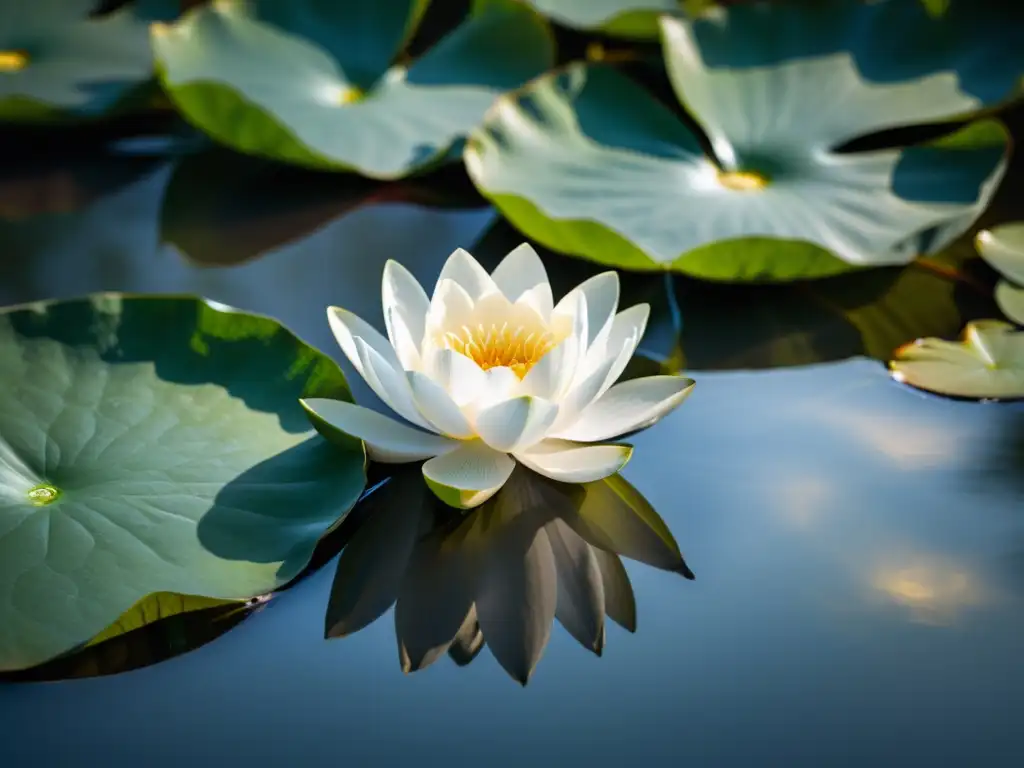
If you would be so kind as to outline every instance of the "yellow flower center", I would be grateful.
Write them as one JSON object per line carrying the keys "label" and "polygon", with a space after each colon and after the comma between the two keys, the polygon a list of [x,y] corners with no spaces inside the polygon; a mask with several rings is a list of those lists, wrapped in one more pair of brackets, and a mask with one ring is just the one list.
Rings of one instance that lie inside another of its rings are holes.
{"label": "yellow flower center", "polygon": [[464,324],[457,332],[448,331],[444,335],[444,346],[470,358],[484,370],[501,366],[511,368],[520,379],[548,352],[556,345],[555,336],[548,330],[531,330],[523,326],[511,327],[507,322],[500,325],[479,323],[474,328]]}
{"label": "yellow flower center", "polygon": [[718,180],[721,185],[726,188],[735,191],[755,191],[763,189],[768,185],[768,179],[764,176],[756,172],[740,171],[732,172],[718,172]]}
{"label": "yellow flower center", "polygon": [[24,51],[0,51],[0,72],[16,72],[22,70],[29,64],[29,56]]}

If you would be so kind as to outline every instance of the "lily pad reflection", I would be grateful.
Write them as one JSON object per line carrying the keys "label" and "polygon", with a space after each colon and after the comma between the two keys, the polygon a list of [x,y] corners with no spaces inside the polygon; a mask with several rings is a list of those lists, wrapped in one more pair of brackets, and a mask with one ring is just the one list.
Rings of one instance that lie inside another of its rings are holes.
{"label": "lily pad reflection", "polygon": [[636,601],[620,555],[693,578],[669,529],[640,493],[620,476],[582,485],[557,484],[519,467],[497,496],[465,515],[443,505],[424,487],[418,466],[399,468],[368,500],[361,512],[366,518],[339,559],[325,620],[327,638],[344,637],[365,628],[393,606],[400,664],[406,673],[423,669],[446,653],[459,665],[469,664],[485,645],[512,678],[526,685],[543,653],[555,618],[583,646],[600,656],[605,643],[605,621],[608,617],[631,632],[636,630]]}

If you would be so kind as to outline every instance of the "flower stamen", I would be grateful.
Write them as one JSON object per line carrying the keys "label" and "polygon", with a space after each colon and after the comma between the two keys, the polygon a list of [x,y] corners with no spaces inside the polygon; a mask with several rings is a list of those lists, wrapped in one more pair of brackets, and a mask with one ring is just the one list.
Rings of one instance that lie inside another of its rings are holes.
{"label": "flower stamen", "polygon": [[554,335],[546,330],[539,332],[523,326],[510,327],[507,321],[500,325],[479,323],[473,328],[463,324],[459,332],[447,331],[443,337],[444,346],[473,360],[484,370],[499,366],[511,368],[520,379],[556,344]]}

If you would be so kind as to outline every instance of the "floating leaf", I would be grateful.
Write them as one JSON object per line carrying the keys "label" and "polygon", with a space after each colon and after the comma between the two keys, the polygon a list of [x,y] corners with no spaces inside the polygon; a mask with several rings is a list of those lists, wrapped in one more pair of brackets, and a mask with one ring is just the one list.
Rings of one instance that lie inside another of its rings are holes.
{"label": "floating leaf", "polygon": [[998,272],[1010,281],[1024,285],[1024,222],[1015,222],[979,232],[976,238],[976,246],[981,256]]}
{"label": "floating leaf", "polygon": [[1024,397],[1024,331],[1016,330],[1012,325],[996,320],[968,323],[961,342],[951,342],[933,338],[922,339],[899,350],[890,365],[894,378],[915,387],[945,395],[983,399],[1007,399]]}
{"label": "floating leaf", "polygon": [[193,10],[175,25],[158,27],[152,39],[163,84],[183,114],[217,140],[244,152],[314,167],[353,170],[375,178],[399,178],[443,158],[481,117],[497,95],[548,69],[553,59],[553,43],[542,17],[519,3],[487,3],[424,55],[410,63],[392,64],[414,24],[420,4],[412,0],[381,0],[371,3],[326,3],[313,0],[230,2],[221,1]]}
{"label": "floating leaf", "polygon": [[1010,319],[1019,325],[1024,325],[1024,289],[1007,281],[1003,280],[997,286],[995,292],[995,299],[1001,311]]}
{"label": "floating leaf", "polygon": [[[566,26],[634,38],[652,38],[658,35],[657,19],[660,14],[674,12],[684,5],[683,0],[526,0],[533,6],[553,20]],[[684,4],[693,5],[692,1]]]}
{"label": "floating leaf", "polygon": [[94,117],[114,107],[125,96],[152,76],[153,68],[146,23],[129,6],[101,18],[90,18],[96,0],[6,0],[0,7],[0,120],[50,120],[65,117]]}
{"label": "floating leaf", "polygon": [[316,437],[297,400],[313,394],[345,399],[351,396],[338,366],[273,321],[190,298],[146,298],[106,294],[87,299],[28,305],[0,314],[0,627],[0,671],[33,666],[89,642],[148,594],[169,592],[239,601],[273,591],[295,577],[307,563],[319,538],[352,506],[364,484],[361,452],[345,452]]}
{"label": "floating leaf", "polygon": [[[935,66],[922,72],[898,56],[884,73],[866,66],[863,40],[856,49],[835,30],[823,35],[832,45],[807,49],[809,33],[857,13],[878,13],[868,5],[779,8],[762,4],[758,9],[730,8],[714,21],[661,18],[665,61],[676,94],[705,130],[715,157],[708,157],[698,137],[669,110],[631,80],[609,66],[573,64],[497,101],[468,143],[464,160],[475,183],[525,234],[554,249],[625,269],[679,271],[715,280],[784,280],[831,275],[858,267],[908,263],[919,254],[938,251],[966,230],[988,203],[1005,171],[1009,136],[995,119],[968,125],[951,136],[919,146],[861,152],[836,151],[854,139],[888,129],[952,119],[985,106],[986,99],[966,89],[958,58],[922,57]],[[754,37],[754,17],[763,22]],[[779,31],[769,37],[763,25]]]}

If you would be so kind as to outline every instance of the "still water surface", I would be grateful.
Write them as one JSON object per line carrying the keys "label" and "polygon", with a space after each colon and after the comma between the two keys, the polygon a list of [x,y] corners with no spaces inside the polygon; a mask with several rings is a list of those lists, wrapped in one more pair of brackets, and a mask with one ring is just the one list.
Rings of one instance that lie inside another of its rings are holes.
{"label": "still water surface", "polygon": [[[486,651],[466,669],[444,660],[410,677],[400,672],[391,613],[352,637],[324,642],[323,625],[334,561],[222,637],[192,653],[122,675],[57,683],[0,685],[0,765],[180,766],[183,762],[247,766],[428,765],[615,765],[638,760],[703,766],[1024,765],[1024,645],[1024,406],[947,401],[896,385],[879,362],[860,357],[845,362],[763,371],[689,372],[699,383],[684,407],[635,440],[637,451],[625,474],[665,517],[697,578],[692,582],[627,560],[638,603],[638,631],[634,636],[612,625],[602,659],[586,652],[556,624],[547,652],[526,689],[511,681]],[[148,163],[136,176],[69,213],[37,214],[0,224],[0,305],[107,290],[196,294],[275,316],[311,343],[341,358],[323,316],[326,304],[342,305],[380,326],[380,277],[386,258],[399,258],[428,286],[453,248],[473,246],[495,223],[489,208],[438,209],[389,202],[359,206],[332,220],[345,204],[306,217],[266,215],[218,233],[196,223],[190,242],[233,242],[261,224],[269,234],[300,220],[307,231],[293,238],[268,236],[269,252],[241,266],[221,270],[197,267],[161,237],[162,206],[173,167]],[[357,399],[369,403],[372,394],[344,362]],[[652,337],[664,336],[671,312],[657,308]],[[590,267],[551,262],[549,268],[585,276]]]}

